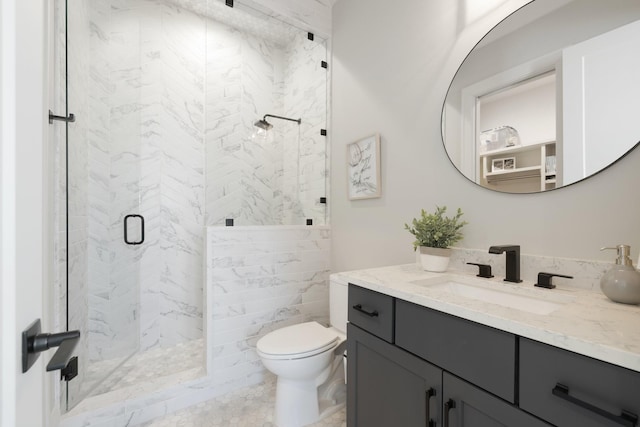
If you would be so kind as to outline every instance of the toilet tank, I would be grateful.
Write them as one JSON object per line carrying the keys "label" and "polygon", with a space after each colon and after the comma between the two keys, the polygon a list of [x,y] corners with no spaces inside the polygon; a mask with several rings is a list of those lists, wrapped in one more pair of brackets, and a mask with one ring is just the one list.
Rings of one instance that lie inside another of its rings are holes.
{"label": "toilet tank", "polygon": [[333,327],[346,334],[346,330],[348,311],[348,288],[347,283],[337,278],[336,275],[330,275],[330,323]]}

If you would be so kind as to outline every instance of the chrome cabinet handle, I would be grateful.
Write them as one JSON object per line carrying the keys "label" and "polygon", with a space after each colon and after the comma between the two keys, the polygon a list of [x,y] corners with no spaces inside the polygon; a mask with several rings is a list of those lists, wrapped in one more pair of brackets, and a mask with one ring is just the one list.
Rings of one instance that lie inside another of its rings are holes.
{"label": "chrome cabinet handle", "polygon": [[569,394],[569,388],[563,384],[557,383],[552,392],[553,395],[603,417],[623,426],[630,427],[636,427],[638,420],[638,416],[630,412],[622,410],[622,414],[618,416],[589,403],[579,399]]}
{"label": "chrome cabinet handle", "polygon": [[362,313],[370,317],[378,317],[379,315],[378,311],[377,310],[371,311],[369,311],[363,308],[361,304],[358,304],[353,306],[353,309]]}

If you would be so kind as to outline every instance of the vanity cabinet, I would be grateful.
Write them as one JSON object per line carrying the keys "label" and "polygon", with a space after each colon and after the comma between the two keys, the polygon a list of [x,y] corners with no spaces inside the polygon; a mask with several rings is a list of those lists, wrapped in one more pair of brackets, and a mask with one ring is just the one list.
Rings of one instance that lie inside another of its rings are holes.
{"label": "vanity cabinet", "polygon": [[[349,284],[349,308],[347,374],[347,426],[352,427],[431,427],[516,426],[529,427],[548,426],[548,424],[522,411],[514,405],[516,385],[516,337],[510,334]],[[384,316],[392,311],[394,317]],[[389,341],[389,330],[394,331]]]}

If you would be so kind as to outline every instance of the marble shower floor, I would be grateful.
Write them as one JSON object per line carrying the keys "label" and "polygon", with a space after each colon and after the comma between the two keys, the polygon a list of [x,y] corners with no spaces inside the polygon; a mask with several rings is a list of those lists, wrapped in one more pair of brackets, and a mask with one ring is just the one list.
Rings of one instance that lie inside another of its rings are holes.
{"label": "marble shower floor", "polygon": [[149,381],[158,382],[159,378],[196,368],[204,367],[204,339],[198,339],[176,345],[171,347],[154,349],[135,354],[120,366],[114,369],[112,361],[107,361],[96,363],[87,370],[86,384],[93,384],[106,372],[113,371],[106,379],[92,390],[86,390],[92,396],[104,394],[129,387],[135,385],[139,385]]}
{"label": "marble shower floor", "polygon": [[[143,424],[143,427],[276,427],[273,421],[275,400],[275,378],[269,376],[265,383],[235,391],[203,403],[198,404]],[[315,427],[346,427],[346,411],[343,407],[341,410],[310,426]]]}

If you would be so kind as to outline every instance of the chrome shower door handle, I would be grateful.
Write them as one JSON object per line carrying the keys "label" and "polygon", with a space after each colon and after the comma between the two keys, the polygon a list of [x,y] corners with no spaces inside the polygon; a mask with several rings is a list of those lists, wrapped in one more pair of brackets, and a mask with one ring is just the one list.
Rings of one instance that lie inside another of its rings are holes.
{"label": "chrome shower door handle", "polygon": [[[144,216],[135,214],[131,214],[124,217],[124,243],[130,245],[139,245],[143,243],[145,239],[145,227]],[[133,241],[129,240],[128,232],[129,224],[129,219],[140,218],[140,225],[141,229],[140,240]]]}

